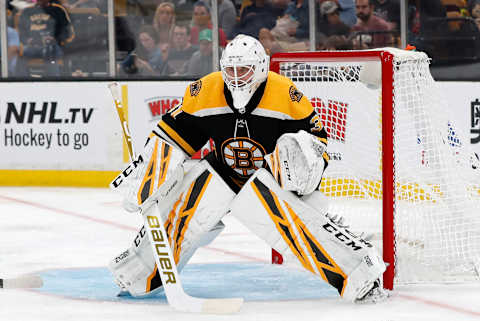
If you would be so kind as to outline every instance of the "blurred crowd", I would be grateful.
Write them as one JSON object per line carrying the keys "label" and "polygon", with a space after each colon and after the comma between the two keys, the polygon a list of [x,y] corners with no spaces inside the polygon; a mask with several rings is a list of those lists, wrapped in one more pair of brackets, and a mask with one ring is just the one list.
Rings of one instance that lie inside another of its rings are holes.
{"label": "blurred crowd", "polygon": [[[309,21],[309,0],[217,0],[219,57],[227,42],[240,33],[250,35],[260,40],[268,54],[290,51],[323,50],[342,50],[375,48],[388,46],[400,48],[400,0],[315,0],[315,24]],[[107,0],[7,0],[8,22],[8,70],[10,76],[27,77],[57,76],[72,77],[109,76]],[[212,0],[115,0],[115,69],[118,75],[125,77],[200,77],[215,69],[213,59]],[[406,8],[408,20],[408,43],[428,53],[437,63],[477,59],[480,22],[480,0],[409,0]],[[310,39],[316,39],[312,45]]]}

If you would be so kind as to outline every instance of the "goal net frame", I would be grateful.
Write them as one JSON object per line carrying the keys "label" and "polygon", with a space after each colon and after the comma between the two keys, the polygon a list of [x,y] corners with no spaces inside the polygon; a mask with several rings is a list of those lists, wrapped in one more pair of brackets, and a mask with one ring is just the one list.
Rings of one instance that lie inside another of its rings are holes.
{"label": "goal net frame", "polygon": [[[335,62],[358,60],[360,62],[379,61],[380,65],[381,78],[368,80],[372,82],[380,81],[381,89],[381,169],[382,175],[381,179],[382,227],[382,243],[383,259],[387,264],[387,269],[384,275],[384,288],[393,290],[396,270],[396,242],[395,237],[396,187],[395,164],[395,112],[394,108],[395,90],[395,68],[394,57],[399,55],[408,54],[403,50],[392,48],[381,48],[373,50],[335,51],[307,52],[277,53],[272,56],[270,62],[270,70],[282,74],[282,64],[290,63]],[[272,264],[283,264],[283,257],[272,248]]]}

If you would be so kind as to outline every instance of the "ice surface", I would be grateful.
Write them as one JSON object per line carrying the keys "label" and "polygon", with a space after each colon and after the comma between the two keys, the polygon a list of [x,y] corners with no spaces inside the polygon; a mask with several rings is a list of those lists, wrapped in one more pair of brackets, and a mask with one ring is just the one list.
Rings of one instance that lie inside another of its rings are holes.
{"label": "ice surface", "polygon": [[307,273],[289,268],[268,265],[270,250],[259,238],[253,235],[232,217],[225,217],[226,228],[212,244],[199,250],[182,274],[185,290],[192,295],[209,297],[220,296],[229,297],[243,295],[246,301],[238,314],[229,316],[211,315],[194,315],[175,311],[167,305],[163,295],[147,299],[119,298],[115,296],[117,290],[106,268],[108,261],[129,246],[142,222],[139,216],[123,212],[119,196],[107,189],[0,187],[0,277],[7,278],[29,273],[38,273],[44,278],[45,286],[38,290],[14,290],[0,289],[0,320],[13,321],[47,320],[52,321],[120,320],[159,321],[241,320],[256,321],[345,320],[392,321],[415,320],[480,320],[480,283],[448,285],[439,284],[400,286],[386,302],[372,305],[356,305],[340,300],[335,292]]}

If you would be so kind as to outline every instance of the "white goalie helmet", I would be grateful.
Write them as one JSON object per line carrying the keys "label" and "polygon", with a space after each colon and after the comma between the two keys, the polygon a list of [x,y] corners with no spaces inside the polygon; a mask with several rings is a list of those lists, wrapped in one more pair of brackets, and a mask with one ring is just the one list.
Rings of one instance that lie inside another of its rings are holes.
{"label": "white goalie helmet", "polygon": [[269,67],[269,57],[266,53],[264,48],[260,42],[251,36],[243,35],[238,35],[228,44],[222,54],[220,62],[222,75],[224,81],[232,95],[234,107],[242,112],[256,90],[267,78]]}

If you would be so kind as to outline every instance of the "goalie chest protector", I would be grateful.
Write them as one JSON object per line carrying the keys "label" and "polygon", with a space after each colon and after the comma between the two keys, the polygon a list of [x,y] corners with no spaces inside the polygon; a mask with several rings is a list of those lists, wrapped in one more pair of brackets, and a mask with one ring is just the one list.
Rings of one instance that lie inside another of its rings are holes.
{"label": "goalie chest protector", "polygon": [[[269,72],[267,79],[256,91],[245,108],[245,113],[241,113],[233,107],[233,100],[231,94],[224,83],[220,72],[214,72],[192,83],[187,87],[182,102],[167,113],[157,125],[157,129],[167,136],[186,152],[190,156],[203,147],[210,137],[214,141],[215,150],[206,157],[209,161],[230,186],[234,185],[237,191],[256,170],[266,166],[264,156],[274,150],[278,138],[285,133],[295,133],[300,130],[304,130],[318,137],[326,143],[327,139],[327,134],[321,123],[320,118],[315,112],[310,102],[295,86],[291,80],[276,73]],[[327,163],[329,158],[325,152],[324,158]]]}

